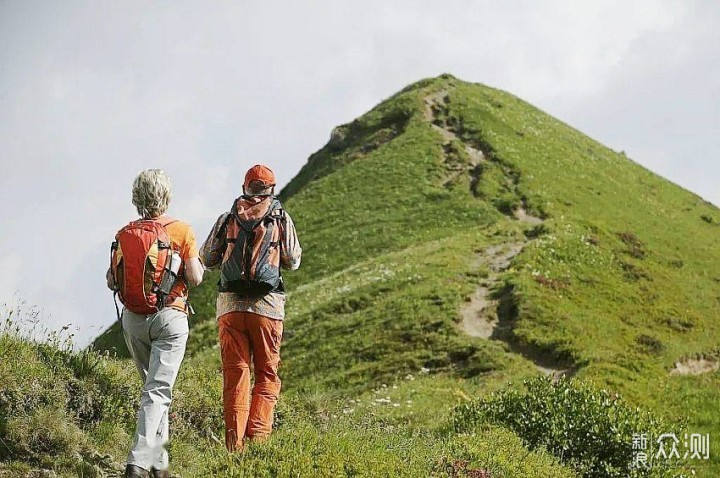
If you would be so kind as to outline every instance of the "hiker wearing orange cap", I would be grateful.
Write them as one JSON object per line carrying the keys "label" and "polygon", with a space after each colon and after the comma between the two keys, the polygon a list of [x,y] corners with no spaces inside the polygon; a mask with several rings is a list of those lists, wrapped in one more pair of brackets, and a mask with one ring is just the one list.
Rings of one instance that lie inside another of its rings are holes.
{"label": "hiker wearing orange cap", "polygon": [[[243,195],[236,199],[230,209],[219,217],[200,251],[200,256],[207,268],[219,268],[221,274],[216,308],[217,312],[223,374],[223,400],[226,448],[230,451],[241,450],[248,439],[264,439],[271,433],[274,407],[278,399],[281,383],[278,373],[280,344],[282,340],[285,299],[281,268],[293,270],[299,268],[302,252],[293,222],[274,194],[275,176],[271,169],[263,165],[255,165],[247,171],[243,185]],[[254,365],[254,386],[250,392],[250,361]]]}

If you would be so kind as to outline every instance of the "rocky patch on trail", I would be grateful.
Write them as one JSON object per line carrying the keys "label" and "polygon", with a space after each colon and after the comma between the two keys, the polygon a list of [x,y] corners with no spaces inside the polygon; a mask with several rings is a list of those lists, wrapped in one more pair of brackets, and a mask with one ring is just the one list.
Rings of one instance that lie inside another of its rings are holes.
{"label": "rocky patch on trail", "polygon": [[701,356],[699,357],[689,358],[676,362],[674,367],[670,371],[670,375],[700,375],[715,372],[720,369],[720,363],[716,358]]}
{"label": "rocky patch on trail", "polygon": [[543,223],[543,219],[532,215],[527,212],[524,205],[522,205],[514,211],[514,215],[516,219],[522,222],[532,225],[539,225]]}

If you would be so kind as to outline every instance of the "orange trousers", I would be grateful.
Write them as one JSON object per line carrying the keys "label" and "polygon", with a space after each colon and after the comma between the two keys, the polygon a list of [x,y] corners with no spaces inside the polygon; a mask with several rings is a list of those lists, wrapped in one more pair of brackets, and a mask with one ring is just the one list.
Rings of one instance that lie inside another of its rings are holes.
{"label": "orange trousers", "polygon": [[[284,322],[249,312],[230,312],[219,317],[219,339],[221,350],[223,377],[223,398],[226,448],[230,451],[241,450],[245,440],[251,438],[264,439],[272,432],[273,412],[280,392],[281,382],[278,376],[278,368],[280,361],[280,347]],[[254,370],[254,384],[251,398],[250,387],[250,366],[251,358]]]}

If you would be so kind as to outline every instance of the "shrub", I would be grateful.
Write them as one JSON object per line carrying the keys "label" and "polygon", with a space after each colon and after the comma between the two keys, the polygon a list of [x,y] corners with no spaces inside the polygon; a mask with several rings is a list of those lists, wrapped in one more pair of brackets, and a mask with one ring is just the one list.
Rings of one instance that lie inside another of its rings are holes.
{"label": "shrub", "polygon": [[662,352],[665,348],[664,344],[657,338],[646,334],[641,334],[636,337],[635,341],[640,347],[641,351],[652,354],[658,354]]}
{"label": "shrub", "polygon": [[542,377],[524,382],[526,391],[508,388],[486,399],[479,399],[458,407],[454,411],[451,423],[456,432],[468,432],[483,424],[494,424],[506,427],[515,432],[531,449],[545,448],[584,477],[593,478],[664,476],[669,470],[669,462],[654,463],[652,470],[633,468],[633,434],[645,433],[650,437],[658,437],[667,431],[658,419],[647,413],[624,403],[619,395],[565,378],[554,383],[550,378]]}
{"label": "shrub", "polygon": [[709,224],[714,224],[715,221],[714,220],[711,216],[707,215],[701,215],[701,219],[705,222]]}
{"label": "shrub", "polygon": [[645,244],[632,232],[624,232],[616,234],[618,237],[628,248],[624,251],[628,254],[637,259],[644,259],[647,253]]}

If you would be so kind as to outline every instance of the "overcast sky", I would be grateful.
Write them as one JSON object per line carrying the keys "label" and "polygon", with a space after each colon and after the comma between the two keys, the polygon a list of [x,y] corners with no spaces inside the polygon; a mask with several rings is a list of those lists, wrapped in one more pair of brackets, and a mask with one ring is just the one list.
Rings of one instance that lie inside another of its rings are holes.
{"label": "overcast sky", "polygon": [[39,306],[50,328],[73,324],[80,346],[116,320],[111,295],[102,283],[114,232],[136,215],[130,200],[131,181],[141,168],[162,167],[173,181],[174,197],[169,213],[192,223],[201,241],[218,214],[232,203],[248,166],[262,161],[274,168],[283,186],[326,141],[333,126],[350,121],[411,82],[446,72],[465,80],[484,83],[519,96],[662,175],[720,205],[720,48],[720,1],[495,1],[243,2],[58,1],[0,0],[0,304],[22,301]]}

